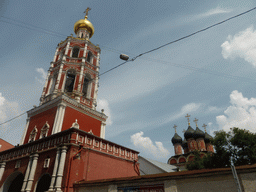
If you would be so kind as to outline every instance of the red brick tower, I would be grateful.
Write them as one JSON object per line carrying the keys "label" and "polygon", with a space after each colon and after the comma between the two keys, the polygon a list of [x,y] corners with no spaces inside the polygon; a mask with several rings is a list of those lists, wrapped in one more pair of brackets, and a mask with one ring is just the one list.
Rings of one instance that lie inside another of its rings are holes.
{"label": "red brick tower", "polygon": [[98,89],[98,77],[100,61],[100,48],[89,41],[94,33],[94,28],[90,21],[87,20],[87,14],[84,19],[77,21],[74,26],[74,31],[77,37],[69,36],[57,46],[53,61],[49,69],[47,77],[40,100],[40,105],[28,111],[28,116],[26,128],[22,140],[20,144],[24,144],[34,140],[60,132],[69,129],[73,123],[78,123],[81,129],[87,132],[91,132],[95,135],[104,138],[105,136],[105,128],[107,116],[102,112],[95,111],[96,105],[96,101]]}
{"label": "red brick tower", "polygon": [[78,20],[74,26],[76,37],[68,36],[65,41],[58,44],[53,61],[51,64],[40,101],[40,105],[28,111],[28,117],[26,126],[22,140],[20,145],[10,149],[0,152],[0,192],[10,192],[14,191],[29,192],[43,192],[47,191],[64,192],[73,192],[73,184],[83,180],[84,181],[122,177],[139,176],[138,152],[104,139],[105,135],[105,127],[107,116],[102,112],[96,111],[96,102],[98,87],[98,79],[100,48],[89,41],[94,32],[94,27],[87,19],[89,8],[87,8],[85,19]]}

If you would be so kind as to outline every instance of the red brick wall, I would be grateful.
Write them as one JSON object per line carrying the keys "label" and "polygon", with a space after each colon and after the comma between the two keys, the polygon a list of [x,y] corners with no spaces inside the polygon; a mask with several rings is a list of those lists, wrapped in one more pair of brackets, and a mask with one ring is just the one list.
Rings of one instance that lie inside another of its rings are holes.
{"label": "red brick wall", "polygon": [[29,137],[31,132],[34,128],[36,126],[38,130],[38,132],[36,138],[37,139],[39,139],[40,135],[40,130],[45,124],[47,120],[50,127],[50,128],[48,132],[48,137],[51,134],[55,117],[56,112],[57,108],[58,107],[54,107],[50,109],[34,116],[30,117],[30,121],[28,129],[25,137],[24,144],[28,143]]}
{"label": "red brick wall", "polygon": [[91,130],[92,130],[93,134],[97,136],[100,136],[101,125],[101,121],[100,121],[78,111],[69,107],[66,107],[64,119],[62,129],[62,131],[65,130],[69,129],[75,121],[77,118],[79,126],[80,131],[81,130],[88,132]]}

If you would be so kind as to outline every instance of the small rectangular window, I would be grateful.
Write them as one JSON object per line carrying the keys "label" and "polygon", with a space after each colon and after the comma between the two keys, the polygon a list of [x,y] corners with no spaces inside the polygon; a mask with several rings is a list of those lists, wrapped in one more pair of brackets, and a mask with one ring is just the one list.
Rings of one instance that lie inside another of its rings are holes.
{"label": "small rectangular window", "polygon": [[17,160],[15,166],[15,168],[20,168],[21,160]]}
{"label": "small rectangular window", "polygon": [[42,167],[46,168],[49,168],[50,160],[50,158],[46,158],[44,162],[44,166]]}

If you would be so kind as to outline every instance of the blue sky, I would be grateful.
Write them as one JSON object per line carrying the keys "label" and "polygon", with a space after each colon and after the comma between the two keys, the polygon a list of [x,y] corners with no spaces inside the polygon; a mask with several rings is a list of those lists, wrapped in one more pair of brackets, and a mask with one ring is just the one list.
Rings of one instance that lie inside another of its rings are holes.
{"label": "blue sky", "polygon": [[[170,156],[175,155],[171,140],[174,133],[173,125],[177,124],[177,133],[182,136],[182,131],[188,127],[185,116],[188,112],[191,116],[191,125],[195,129],[194,118],[199,119],[198,125],[201,129],[204,123],[208,125],[207,129],[209,133],[222,129],[227,130],[235,126],[248,129],[255,132],[256,122],[256,95],[255,91],[256,53],[256,25],[255,20],[256,10],[191,37],[165,47],[142,57],[100,77],[98,104],[99,109],[104,108],[109,117],[106,129],[106,139],[140,151],[142,156],[166,162]],[[176,1],[172,0],[166,1],[77,1],[35,1],[1,0],[0,5],[0,33],[1,37],[0,52],[0,83],[0,122],[3,122],[39,104],[39,99],[43,88],[44,76],[49,67],[54,55],[57,44],[73,32],[73,26],[76,21],[84,17],[84,12],[87,7],[91,8],[88,19],[94,24],[95,33],[91,40],[94,44],[98,44],[102,48],[100,73],[122,63],[118,56],[123,53],[133,57],[141,53],[182,37],[252,8],[256,6],[254,1],[223,0],[209,1]],[[23,116],[0,127],[0,137],[14,144],[19,143],[25,125],[26,115]],[[51,34],[49,30],[57,32]]]}

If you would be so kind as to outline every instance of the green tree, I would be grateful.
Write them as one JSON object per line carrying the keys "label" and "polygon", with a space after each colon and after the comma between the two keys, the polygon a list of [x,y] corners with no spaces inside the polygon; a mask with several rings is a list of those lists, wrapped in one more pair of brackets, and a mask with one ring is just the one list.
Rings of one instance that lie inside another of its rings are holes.
{"label": "green tree", "polygon": [[187,165],[187,169],[192,170],[196,169],[209,168],[214,168],[229,167],[232,159],[235,166],[242,165],[252,164],[256,163],[256,134],[250,132],[244,129],[240,129],[235,127],[236,128],[231,128],[229,132],[222,131],[218,131],[214,133],[215,135],[212,141],[211,141],[215,149],[215,153],[211,154],[208,154],[201,159],[199,152],[194,152],[195,156],[194,161]]}

